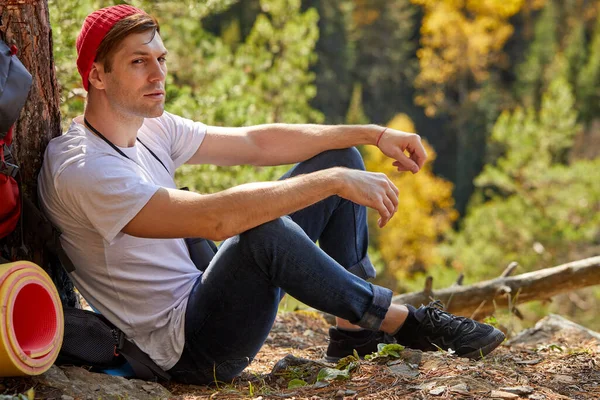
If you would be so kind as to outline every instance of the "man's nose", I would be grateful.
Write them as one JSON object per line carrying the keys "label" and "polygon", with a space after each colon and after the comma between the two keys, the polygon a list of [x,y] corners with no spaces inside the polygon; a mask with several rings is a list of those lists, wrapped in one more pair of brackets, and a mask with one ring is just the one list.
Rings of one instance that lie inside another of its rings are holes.
{"label": "man's nose", "polygon": [[150,77],[149,75],[149,80],[153,82],[166,80],[165,79],[166,75],[166,67],[163,63],[162,65],[157,59],[153,64],[151,68]]}

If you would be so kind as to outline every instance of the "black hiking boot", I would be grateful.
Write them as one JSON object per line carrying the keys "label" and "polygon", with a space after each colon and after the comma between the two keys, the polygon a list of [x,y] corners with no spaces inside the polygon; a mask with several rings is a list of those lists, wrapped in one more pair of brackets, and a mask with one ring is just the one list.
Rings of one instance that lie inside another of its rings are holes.
{"label": "black hiking boot", "polygon": [[458,356],[473,359],[478,359],[487,355],[505,340],[505,335],[499,330],[490,325],[480,323],[465,317],[457,317],[443,310],[443,304],[439,301],[435,301],[426,306],[422,306],[417,309],[408,304],[409,315],[400,330],[394,335],[398,343],[411,348],[424,351],[451,350]]}
{"label": "black hiking boot", "polygon": [[330,362],[336,362],[340,359],[347,356],[352,355],[355,349],[361,358],[367,355],[377,351],[377,345],[380,343],[395,343],[395,339],[391,336],[381,331],[359,330],[361,331],[349,331],[341,330],[335,327],[330,327],[329,332],[330,339],[325,359]]}

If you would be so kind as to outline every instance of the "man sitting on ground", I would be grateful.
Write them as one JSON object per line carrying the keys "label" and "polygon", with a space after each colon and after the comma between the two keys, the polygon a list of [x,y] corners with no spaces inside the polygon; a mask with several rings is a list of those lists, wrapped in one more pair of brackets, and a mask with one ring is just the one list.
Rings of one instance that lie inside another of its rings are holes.
{"label": "man sitting on ground", "polygon": [[[330,331],[332,340],[327,351],[330,360],[345,356],[357,347],[361,355],[373,351],[385,331],[403,345],[422,350],[453,349],[459,356],[475,358],[488,354],[503,341],[504,335],[493,327],[441,311],[436,307],[391,304],[391,290],[366,282],[376,274],[367,254],[366,206],[380,213],[379,227],[384,227],[397,211],[399,190],[384,174],[366,172],[356,145],[376,145],[402,171],[419,172],[427,157],[418,135],[375,126],[332,126],[274,124],[235,128],[209,126],[164,112],[167,49],[163,45],[156,20],[144,12],[125,4],[98,10],[88,16],[77,39],[77,65],[88,96],[84,115],[74,119],[67,133],[50,141],[39,178],[39,198],[50,220],[62,230],[62,245],[77,269],[70,275],[82,295],[177,381],[200,384],[234,378],[253,360],[271,329],[281,298],[286,292],[310,306],[338,317],[338,326]],[[277,165],[297,163],[280,181],[251,183],[206,195],[175,189],[174,170],[184,163],[221,165]],[[200,237],[224,241],[204,272],[195,267],[183,237]]]}

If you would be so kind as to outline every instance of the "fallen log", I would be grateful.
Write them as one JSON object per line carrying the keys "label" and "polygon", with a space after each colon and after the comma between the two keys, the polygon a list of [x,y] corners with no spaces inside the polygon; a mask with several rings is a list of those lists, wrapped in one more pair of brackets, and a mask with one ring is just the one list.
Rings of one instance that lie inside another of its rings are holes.
{"label": "fallen log", "polygon": [[497,309],[506,308],[519,315],[515,305],[535,300],[548,300],[555,295],[589,286],[600,284],[600,255],[554,267],[513,276],[509,276],[517,266],[512,264],[497,278],[467,286],[462,286],[458,283],[450,287],[439,290],[431,290],[431,280],[428,278],[425,290],[420,292],[414,292],[398,295],[393,298],[393,302],[397,304],[410,304],[417,306],[428,303],[433,300],[440,300],[447,305],[448,311],[456,315],[467,316],[473,318],[482,318],[493,313]]}

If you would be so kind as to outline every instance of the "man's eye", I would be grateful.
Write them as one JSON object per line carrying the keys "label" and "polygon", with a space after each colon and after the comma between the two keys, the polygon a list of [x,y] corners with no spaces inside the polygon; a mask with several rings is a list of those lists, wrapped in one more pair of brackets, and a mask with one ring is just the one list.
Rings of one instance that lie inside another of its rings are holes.
{"label": "man's eye", "polygon": [[160,57],[159,56],[158,61],[162,63],[166,62],[166,57]]}
{"label": "man's eye", "polygon": [[144,60],[142,59],[135,59],[137,60],[133,60],[132,63],[134,64],[138,64],[143,63]]}

